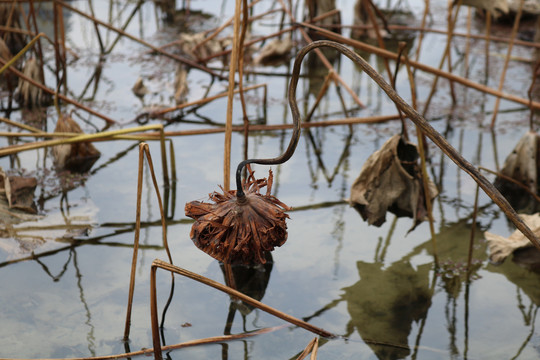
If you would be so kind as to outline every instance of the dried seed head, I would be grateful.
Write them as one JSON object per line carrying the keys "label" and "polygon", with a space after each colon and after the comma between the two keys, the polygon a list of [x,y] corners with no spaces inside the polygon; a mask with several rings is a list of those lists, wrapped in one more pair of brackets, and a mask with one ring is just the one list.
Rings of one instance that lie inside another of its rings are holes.
{"label": "dried seed head", "polygon": [[[271,251],[277,246],[283,245],[287,238],[287,231],[286,220],[289,216],[284,212],[291,209],[270,194],[272,183],[272,174],[270,170],[268,179],[256,179],[248,165],[249,175],[243,186],[246,198],[236,197],[236,191],[226,191],[222,194],[217,192],[210,194],[210,199],[215,203],[209,203],[194,201],[186,204],[185,211],[186,215],[196,220],[191,229],[190,237],[198,248],[220,261],[231,264],[246,264],[265,263],[265,252]],[[261,195],[260,189],[267,186],[267,194]]]}

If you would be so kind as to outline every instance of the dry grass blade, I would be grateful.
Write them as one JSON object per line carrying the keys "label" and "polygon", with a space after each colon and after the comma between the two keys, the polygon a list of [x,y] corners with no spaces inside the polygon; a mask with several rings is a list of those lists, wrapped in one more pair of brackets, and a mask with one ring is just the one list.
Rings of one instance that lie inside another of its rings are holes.
{"label": "dry grass blade", "polygon": [[158,268],[187,277],[219,290],[248,304],[297,326],[301,327],[322,337],[332,338],[337,336],[325,330],[310,324],[302,320],[289,315],[256,300],[234,289],[198,274],[189,271],[165,262],[156,258],[153,262],[151,269],[150,286],[151,296],[150,301],[154,354],[155,359],[162,360],[162,350],[160,342],[157,314],[156,274]]}
{"label": "dry grass blade", "polygon": [[296,359],[297,360],[302,360],[306,358],[308,354],[312,354],[310,358],[310,360],[316,360],[317,356],[318,344],[318,337],[314,337],[308,344],[304,350]]}
{"label": "dry grass blade", "polygon": [[[152,160],[149,149],[148,144],[142,142],[139,146],[139,158],[137,190],[136,219],[135,233],[130,280],[126,318],[124,337],[124,341],[128,341],[131,321],[131,313],[135,282],[135,276],[139,243],[142,192],[143,180],[144,156],[146,156],[159,206],[161,218],[163,244],[167,254],[170,263],[173,263],[167,239],[167,230],[163,205],[153,166]],[[173,285],[174,283],[174,277],[172,277]]]}
{"label": "dry grass blade", "polygon": [[[92,134],[86,134],[82,135],[78,134],[70,133],[68,138],[57,139],[41,141],[25,144],[21,144],[9,146],[0,149],[0,157],[18,153],[24,151],[32,150],[51,146],[71,144],[83,142],[110,140],[121,135],[136,132],[151,130],[159,130],[159,133],[154,136],[160,140],[161,155],[164,181],[167,187],[169,183],[169,178],[166,157],[165,139],[162,124],[153,124],[133,128],[117,130]],[[59,136],[63,135],[60,133],[58,134],[50,134],[51,137]],[[41,137],[44,134],[36,134]]]}
{"label": "dry grass blade", "polygon": [[241,45],[239,44],[240,30],[240,17],[242,4],[242,0],[235,0],[235,10],[233,30],[233,37],[232,50],[229,67],[229,74],[228,97],[226,117],[225,135],[224,144],[224,154],[223,173],[224,177],[223,186],[225,191],[228,191],[230,187],[230,164],[231,160],[230,156],[231,150],[232,118],[233,114],[233,99],[235,83],[235,74],[238,63],[238,59],[241,52]]}
{"label": "dry grass blade", "polygon": [[[224,335],[192,340],[176,344],[162,346],[160,350],[167,351],[208,344],[218,343],[242,339],[248,338],[273,332],[281,329],[285,327],[285,325],[275,326],[276,327],[263,328],[255,331],[229,335]],[[134,357],[137,356],[151,356],[154,351],[154,348],[146,348],[142,350],[119,354],[111,355],[89,357],[69,358],[59,358],[37,359],[24,359],[20,358],[16,359],[10,358],[0,358],[0,360],[110,360]]]}

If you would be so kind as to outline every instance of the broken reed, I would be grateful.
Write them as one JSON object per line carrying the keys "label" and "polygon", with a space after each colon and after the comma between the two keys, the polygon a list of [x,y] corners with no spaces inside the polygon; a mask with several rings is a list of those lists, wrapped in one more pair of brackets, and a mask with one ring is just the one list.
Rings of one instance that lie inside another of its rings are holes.
{"label": "broken reed", "polygon": [[[167,239],[167,228],[165,215],[162,201],[153,166],[153,164],[148,144],[142,142],[139,146],[139,156],[138,173],[137,190],[136,213],[136,223],[135,228],[133,252],[129,286],[128,301],[124,334],[124,341],[128,341],[129,337],[131,321],[131,314],[134,290],[135,282],[135,277],[139,242],[141,210],[141,205],[143,181],[144,158],[146,157],[147,162],[150,172],[160,212],[162,231],[162,237],[163,245],[165,249],[170,263],[173,263],[172,258]],[[174,277],[172,277],[172,290],[174,287]]]}
{"label": "broken reed", "polygon": [[[28,143],[8,146],[0,149],[0,157],[15,154],[24,151],[31,150],[59,145],[64,145],[82,142],[97,141],[105,141],[115,139],[124,134],[135,133],[150,130],[158,130],[160,145],[164,184],[168,187],[169,185],[169,173],[167,163],[164,131],[162,124],[153,124],[133,128],[116,130],[103,132],[99,132],[94,134],[75,134],[71,136],[72,134],[66,135],[72,137],[67,138],[39,141]],[[43,136],[43,133],[32,133],[31,135]],[[51,137],[59,135],[50,134]]]}
{"label": "broken reed", "polygon": [[197,281],[221,291],[248,304],[297,326],[323,337],[332,338],[336,335],[278,310],[252,298],[232,288],[198,274],[189,271],[158,259],[152,263],[150,282],[150,307],[152,326],[152,332],[154,352],[154,359],[162,360],[162,355],[157,316],[156,272],[158,268],[164,270],[184,276]]}

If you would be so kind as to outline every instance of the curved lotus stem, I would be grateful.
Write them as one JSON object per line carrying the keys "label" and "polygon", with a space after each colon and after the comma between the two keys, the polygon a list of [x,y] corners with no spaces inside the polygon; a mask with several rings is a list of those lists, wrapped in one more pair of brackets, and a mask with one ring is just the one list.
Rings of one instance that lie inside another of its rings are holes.
{"label": "curved lotus stem", "polygon": [[402,99],[377,71],[372,68],[363,58],[347,47],[336,42],[325,40],[320,40],[307,45],[299,51],[294,64],[288,95],[294,126],[292,138],[286,151],[278,157],[270,159],[248,159],[239,164],[236,175],[237,185],[237,196],[240,200],[245,198],[241,183],[241,171],[246,164],[253,163],[267,165],[280,164],[288,160],[293,154],[299,141],[300,129],[300,114],[296,100],[296,91],[302,60],[309,51],[321,47],[328,47],[336,49],[360,66],[364,72],[374,80],[377,84],[402,111],[456,164],[463,170],[469,174],[473,179],[514,224],[531,242],[534,246],[540,249],[540,240],[518,215],[509,203],[493,185],[469,162],[454,148],[448,143],[446,139],[429,124],[427,120]]}

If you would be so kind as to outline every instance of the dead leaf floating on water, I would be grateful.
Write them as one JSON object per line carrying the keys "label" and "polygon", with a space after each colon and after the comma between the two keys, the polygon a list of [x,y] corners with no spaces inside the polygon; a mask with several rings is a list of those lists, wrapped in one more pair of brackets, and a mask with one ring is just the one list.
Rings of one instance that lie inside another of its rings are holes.
{"label": "dead leaf floating on water", "polygon": [[146,86],[145,86],[142,78],[140,76],[136,81],[132,88],[132,93],[133,91],[134,95],[140,98],[142,98],[147,94],[150,92]]}
{"label": "dead leaf floating on water", "polygon": [[[37,214],[37,208],[34,199],[34,194],[37,183],[37,179],[33,177],[11,176],[7,176],[4,171],[0,167],[0,193],[4,195],[7,206],[10,210],[19,210],[31,214]],[[10,214],[12,215],[16,217],[16,214]]]}
{"label": "dead leaf floating on water", "polygon": [[[197,247],[216,259],[225,263],[236,264],[248,264],[265,263],[265,253],[284,244],[287,239],[287,232],[286,219],[290,217],[284,212],[290,210],[289,207],[270,194],[273,178],[271,170],[268,179],[255,179],[252,171],[248,167],[249,175],[243,186],[246,196],[246,202],[239,202],[234,189],[223,193],[214,192],[208,196],[213,203],[194,201],[185,204],[185,215],[196,220],[192,227],[190,236]],[[259,191],[266,186],[268,191],[263,196]]]}
{"label": "dead leaf floating on water", "polygon": [[[72,172],[83,173],[89,171],[93,165],[101,155],[91,142],[80,142],[78,143],[57,145],[52,147],[52,152],[54,157],[57,170],[68,170]],[[83,132],[77,123],[68,115],[62,115],[58,121],[54,132],[71,133],[83,133]]]}
{"label": "dead leaf floating on water", "polygon": [[[31,84],[27,81],[21,78],[20,77],[15,97],[18,103],[25,108],[35,108],[47,105],[50,101],[50,95],[45,93],[39,88]],[[32,58],[25,62],[23,70],[24,75],[37,83],[44,84],[44,79],[42,70],[36,59]]]}
{"label": "dead leaf floating on water", "polygon": [[538,144],[540,137],[535,132],[527,132],[520,140],[512,152],[506,159],[500,173],[505,176],[519,182],[529,190],[529,193],[521,187],[514,183],[509,181],[500,175],[495,179],[494,184],[497,188],[508,200],[514,208],[523,212],[534,212],[538,206],[537,202],[531,194],[538,194],[538,177],[539,167]]}
{"label": "dead leaf floating on water", "polygon": [[[395,135],[384,143],[381,148],[375,152],[368,158],[363,166],[360,174],[351,187],[350,205],[354,207],[361,215],[363,219],[368,221],[369,225],[381,226],[386,221],[386,212],[390,211],[400,217],[406,216],[414,219],[413,225],[409,231],[411,231],[428,216],[425,204],[425,196],[426,190],[424,189],[421,171],[418,162],[419,155],[415,145],[407,142],[399,135]],[[435,186],[430,180],[428,192],[432,200],[438,193]]]}
{"label": "dead leaf floating on water", "polygon": [[[489,232],[485,232],[484,235],[487,241],[490,255],[489,257],[492,262],[497,263],[501,263],[511,254],[516,250],[519,249],[533,246],[526,236],[519,230],[515,230],[508,238],[495,234]],[[523,220],[533,231],[538,237],[540,234],[540,214],[538,213],[532,215],[520,214],[520,216]]]}
{"label": "dead leaf floating on water", "polygon": [[[502,15],[507,15],[510,13],[517,13],[519,9],[521,0],[462,0],[461,4],[488,11],[496,18],[500,17]],[[522,9],[524,15],[536,15],[540,14],[540,1],[536,0],[525,0]],[[460,1],[455,0],[454,5]]]}
{"label": "dead leaf floating on water", "polygon": [[288,59],[293,46],[292,40],[288,37],[283,39],[275,39],[270,42],[263,47],[254,61],[255,64],[264,66],[269,65],[278,64]]}
{"label": "dead leaf floating on water", "polygon": [[207,41],[206,40],[204,44],[200,45],[205,39],[207,35],[205,32],[192,34],[186,33],[180,34],[180,48],[183,52],[191,57],[196,60],[200,59],[204,59],[214,54],[221,52],[225,49],[225,45],[224,40],[214,38]]}

